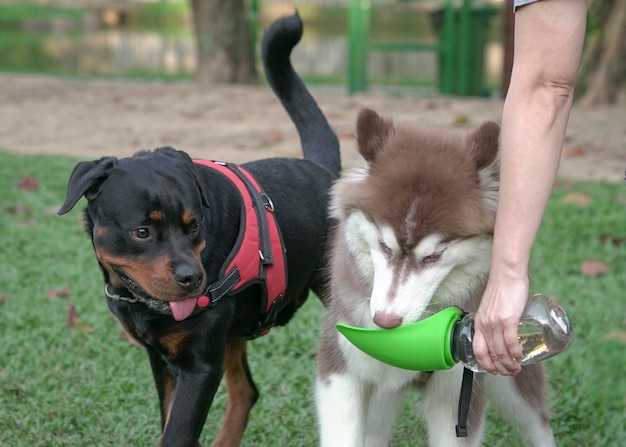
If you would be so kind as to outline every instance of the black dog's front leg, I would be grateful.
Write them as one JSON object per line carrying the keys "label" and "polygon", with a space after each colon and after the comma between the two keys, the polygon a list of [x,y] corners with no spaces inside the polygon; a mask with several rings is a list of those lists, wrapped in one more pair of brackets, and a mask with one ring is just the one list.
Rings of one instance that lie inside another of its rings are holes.
{"label": "black dog's front leg", "polygon": [[165,425],[170,402],[175,383],[174,378],[166,363],[155,349],[148,346],[146,349],[148,353],[153,376],[159,399],[161,422],[161,431],[163,432]]}
{"label": "black dog's front leg", "polygon": [[223,363],[210,364],[204,363],[191,369],[177,369],[173,370],[174,388],[169,398],[164,401],[170,404],[165,409],[165,420],[163,432],[159,445],[161,447],[194,447],[199,446],[198,440],[207,417],[209,410],[223,374]]}
{"label": "black dog's front leg", "polygon": [[160,335],[151,339],[147,347],[153,374],[161,406],[162,432],[159,447],[196,447],[214,397],[223,376],[226,339],[224,328],[201,324],[199,320],[186,322],[159,328]]}

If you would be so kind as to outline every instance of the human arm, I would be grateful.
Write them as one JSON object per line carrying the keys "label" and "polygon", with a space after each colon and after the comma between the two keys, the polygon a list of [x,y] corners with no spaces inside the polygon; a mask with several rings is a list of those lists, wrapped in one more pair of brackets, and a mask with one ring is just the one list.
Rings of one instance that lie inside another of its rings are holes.
{"label": "human arm", "polygon": [[517,374],[521,368],[517,360],[522,358],[518,337],[517,327],[529,294],[528,265],[533,244],[547,205],[558,168],[563,142],[573,98],[574,86],[580,63],[586,26],[587,0],[544,0],[519,8],[516,13],[514,61],[510,84],[502,115],[500,193],[494,233],[490,277],[475,319],[474,352],[479,363],[488,372],[509,375]]}

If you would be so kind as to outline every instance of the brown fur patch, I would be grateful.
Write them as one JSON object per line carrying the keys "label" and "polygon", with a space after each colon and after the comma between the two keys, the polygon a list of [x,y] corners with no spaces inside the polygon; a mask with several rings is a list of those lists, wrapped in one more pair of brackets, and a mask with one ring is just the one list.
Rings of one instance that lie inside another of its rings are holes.
{"label": "brown fur patch", "polygon": [[161,385],[163,388],[163,399],[161,407],[163,424],[164,428],[163,433],[169,421],[171,412],[172,404],[172,395],[174,391],[175,387],[175,380],[171,374],[167,374],[166,376],[161,377]]}
{"label": "brown fur patch", "polygon": [[194,218],[193,213],[189,210],[185,210],[182,217],[182,222],[186,225],[190,225],[194,222]]}
{"label": "brown fur patch", "polygon": [[153,220],[154,221],[162,221],[164,218],[163,212],[159,210],[151,210],[148,215],[149,219]]}
{"label": "brown fur patch", "polygon": [[204,249],[206,246],[206,241],[204,240],[202,240],[200,244],[194,249],[194,257],[198,260],[202,259],[201,258],[201,254]]}
{"label": "brown fur patch", "polygon": [[[181,289],[174,276],[171,270],[171,262],[170,258],[166,256],[162,256],[152,259],[141,257],[131,258],[113,255],[104,249],[96,245],[96,256],[109,273],[114,286],[124,286],[124,282],[119,277],[117,272],[120,272],[127,276],[137,283],[147,294],[156,299],[164,301],[171,301],[193,295]],[[202,283],[195,294],[201,294],[206,284]]]}
{"label": "brown fur patch", "polygon": [[101,226],[98,226],[94,227],[94,232],[97,238],[98,237],[102,237],[106,234],[108,230],[107,227]]}
{"label": "brown fur patch", "polygon": [[169,355],[173,357],[177,357],[184,347],[185,343],[187,339],[188,335],[182,332],[170,332],[162,336],[158,337],[158,343],[167,351]]}

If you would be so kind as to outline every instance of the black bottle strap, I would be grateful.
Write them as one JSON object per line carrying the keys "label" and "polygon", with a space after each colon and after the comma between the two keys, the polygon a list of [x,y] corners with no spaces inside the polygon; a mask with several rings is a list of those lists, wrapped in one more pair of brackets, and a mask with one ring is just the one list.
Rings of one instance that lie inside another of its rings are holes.
{"label": "black bottle strap", "polygon": [[461,388],[458,407],[458,423],[456,427],[456,433],[457,437],[468,437],[467,422],[471,401],[473,382],[473,371],[465,367],[464,369]]}

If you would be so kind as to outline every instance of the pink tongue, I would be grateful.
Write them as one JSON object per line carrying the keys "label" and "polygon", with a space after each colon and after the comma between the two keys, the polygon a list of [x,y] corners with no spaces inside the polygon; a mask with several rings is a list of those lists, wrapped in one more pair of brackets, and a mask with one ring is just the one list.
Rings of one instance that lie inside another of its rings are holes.
{"label": "pink tongue", "polygon": [[181,321],[189,317],[195,308],[197,299],[195,298],[189,298],[179,301],[169,302],[173,317],[176,321]]}

